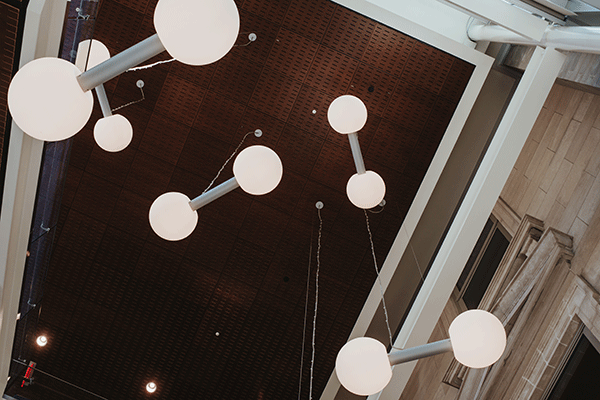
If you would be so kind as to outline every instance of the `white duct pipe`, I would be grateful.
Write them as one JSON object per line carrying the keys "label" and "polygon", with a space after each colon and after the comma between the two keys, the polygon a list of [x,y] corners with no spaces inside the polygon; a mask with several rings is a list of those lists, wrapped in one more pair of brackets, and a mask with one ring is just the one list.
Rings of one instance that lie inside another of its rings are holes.
{"label": "white duct pipe", "polygon": [[473,41],[485,41],[538,46],[550,48],[555,48],[559,50],[587,53],[600,54],[600,27],[562,26],[549,26],[546,30],[541,40],[537,42],[523,37],[498,25],[492,25],[474,24],[467,29],[468,37]]}

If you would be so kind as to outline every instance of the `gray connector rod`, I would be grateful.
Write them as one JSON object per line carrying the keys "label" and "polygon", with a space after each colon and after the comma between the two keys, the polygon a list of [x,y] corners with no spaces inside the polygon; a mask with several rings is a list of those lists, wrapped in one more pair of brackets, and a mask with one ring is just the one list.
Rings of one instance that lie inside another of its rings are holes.
{"label": "gray connector rod", "polygon": [[191,208],[195,211],[207,204],[222,196],[239,187],[239,184],[235,178],[235,176],[205,193],[191,200],[189,204]]}
{"label": "gray connector rod", "polygon": [[105,89],[103,84],[99,84],[95,89],[102,112],[104,117],[108,117],[112,115],[112,111],[109,103]]}
{"label": "gray connector rod", "polygon": [[352,153],[358,174],[362,174],[366,172],[366,170],[360,147],[357,133],[351,133],[347,135],[349,140]]}
{"label": "gray connector rod", "polygon": [[390,352],[388,356],[391,365],[395,365],[443,353],[452,351],[452,345],[450,339],[447,339],[407,349],[394,351]]}
{"label": "gray connector rod", "polygon": [[84,72],[77,77],[78,82],[84,91],[90,90],[102,84],[126,71],[130,68],[134,67],[163,52],[165,49],[157,34],[154,35],[119,53],[100,64]]}

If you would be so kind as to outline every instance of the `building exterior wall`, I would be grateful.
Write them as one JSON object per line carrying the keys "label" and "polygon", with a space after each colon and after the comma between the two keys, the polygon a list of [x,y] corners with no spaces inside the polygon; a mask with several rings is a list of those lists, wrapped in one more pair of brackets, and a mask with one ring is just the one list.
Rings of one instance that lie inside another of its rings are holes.
{"label": "building exterior wall", "polygon": [[[600,96],[557,83],[553,88],[535,124],[503,190],[493,213],[511,235],[513,239],[480,307],[491,311],[503,321],[508,334],[508,343],[504,358],[489,369],[469,370],[459,365],[450,354],[420,360],[400,399],[510,399],[514,398],[541,399],[555,374],[577,332],[585,324],[597,338],[600,330],[600,210]],[[448,328],[453,318],[466,308],[453,297],[448,303],[429,342],[448,338]]]}

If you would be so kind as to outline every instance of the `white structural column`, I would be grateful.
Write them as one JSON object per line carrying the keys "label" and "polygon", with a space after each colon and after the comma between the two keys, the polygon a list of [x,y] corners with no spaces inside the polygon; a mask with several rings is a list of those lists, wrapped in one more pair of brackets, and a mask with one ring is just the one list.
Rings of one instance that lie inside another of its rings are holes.
{"label": "white structural column", "polygon": [[[427,342],[447,302],[487,218],[490,214],[497,199],[551,89],[565,59],[565,55],[553,49],[545,49],[537,47],[523,76],[467,193],[436,257],[421,289],[395,342],[396,348],[408,348],[421,345]],[[381,393],[369,397],[370,399],[389,400],[397,400],[404,388],[417,362],[408,362],[394,367],[392,381]]]}
{"label": "white structural column", "polygon": [[537,41],[541,40],[548,23],[542,19],[526,12],[502,0],[437,0],[443,3],[452,5],[471,15],[476,16],[481,19],[493,22],[493,23],[504,27],[518,34],[530,39]]}
{"label": "white structural column", "polygon": [[[0,392],[4,392],[7,380],[16,325],[16,320],[30,231],[43,147],[43,142],[24,134],[13,121],[11,129],[6,175],[0,218],[0,373]],[[67,0],[31,0],[28,6],[20,64],[21,66],[33,59],[46,56],[56,56],[59,52],[60,42]]]}

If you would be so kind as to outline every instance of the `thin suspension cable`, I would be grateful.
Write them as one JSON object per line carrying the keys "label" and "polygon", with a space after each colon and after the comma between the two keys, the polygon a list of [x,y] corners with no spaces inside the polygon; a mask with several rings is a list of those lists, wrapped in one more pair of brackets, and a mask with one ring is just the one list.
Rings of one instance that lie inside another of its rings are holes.
{"label": "thin suspension cable", "polygon": [[370,243],[372,256],[376,273],[377,273],[377,280],[379,285],[380,291],[381,300],[385,316],[385,320],[388,333],[389,337],[390,344],[393,348],[393,337],[391,331],[389,320],[389,317],[384,296],[383,286],[381,281],[380,272],[377,263],[374,246],[372,235],[370,227],[368,215],[366,210],[364,210],[366,220],[366,224],[369,236]]}
{"label": "thin suspension cable", "polygon": [[[48,376],[64,383],[73,387],[81,390],[87,393],[103,400],[108,400],[107,398],[103,397],[83,388],[67,381],[60,378],[51,374],[41,370],[35,367],[32,367],[33,370]],[[12,360],[12,361],[19,364],[26,366],[28,366],[28,364],[19,360],[15,359]]]}
{"label": "thin suspension cable", "polygon": [[413,255],[416,265],[420,275],[421,281],[421,283],[424,283],[424,276],[422,271],[420,267],[420,265],[413,247],[411,243],[409,241],[409,246]]}
{"label": "thin suspension cable", "polygon": [[172,62],[176,60],[175,58],[171,58],[173,59],[163,60],[159,61],[152,64],[136,67],[130,68],[125,71],[127,72],[132,72],[141,70],[148,69],[161,64],[164,64]]}
{"label": "thin suspension cable", "polygon": [[208,186],[202,193],[203,194],[207,192],[212,186],[219,176],[227,164],[235,155],[247,137],[249,135],[256,132],[257,131],[251,131],[246,134],[242,139],[234,151],[230,156],[225,162],[217,173],[213,180],[212,180]]}
{"label": "thin suspension cable", "polygon": [[145,95],[142,87],[139,87],[140,90],[142,95],[142,98],[128,103],[115,108],[110,111],[113,112],[114,112],[126,107],[140,102],[145,100]]}
{"label": "thin suspension cable", "polygon": [[317,264],[315,282],[315,301],[313,322],[312,339],[312,353],[311,360],[310,377],[309,400],[312,400],[313,378],[314,367],[315,353],[315,348],[316,326],[318,306],[319,288],[320,257],[321,244],[322,228],[322,224],[321,209],[318,209],[319,223],[318,243],[317,247],[316,258]]}
{"label": "thin suspension cable", "polygon": [[301,352],[300,371],[299,381],[298,400],[301,400],[303,373],[303,364],[305,348],[306,334],[306,329],[308,313],[308,308],[310,285],[311,266],[314,232],[314,219],[313,221],[313,225],[311,228],[311,238],[309,250],[309,256],[308,267],[307,280],[305,301],[303,329],[302,346]]}

